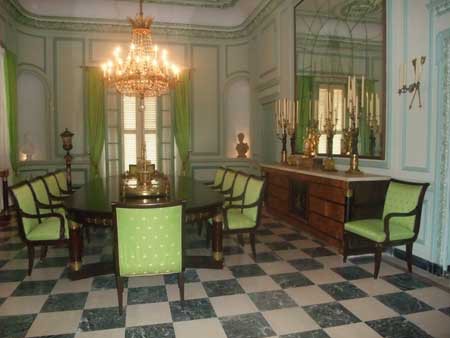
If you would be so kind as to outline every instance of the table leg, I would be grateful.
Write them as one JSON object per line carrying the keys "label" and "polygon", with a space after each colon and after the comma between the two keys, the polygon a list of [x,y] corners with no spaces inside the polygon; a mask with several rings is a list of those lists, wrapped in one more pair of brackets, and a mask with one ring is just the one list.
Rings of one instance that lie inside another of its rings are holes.
{"label": "table leg", "polygon": [[222,231],[223,227],[223,223],[222,214],[220,213],[213,218],[212,233],[212,249],[213,259],[218,263],[221,265],[223,264],[223,244],[222,242],[223,238]]}
{"label": "table leg", "polygon": [[2,188],[3,208],[3,213],[0,217],[0,220],[7,221],[10,219],[9,210],[8,187],[8,171],[4,171],[1,176],[2,180]]}
{"label": "table leg", "polygon": [[70,262],[70,267],[71,271],[75,272],[81,270],[82,248],[82,237],[81,228],[79,224],[69,221],[69,240]]}

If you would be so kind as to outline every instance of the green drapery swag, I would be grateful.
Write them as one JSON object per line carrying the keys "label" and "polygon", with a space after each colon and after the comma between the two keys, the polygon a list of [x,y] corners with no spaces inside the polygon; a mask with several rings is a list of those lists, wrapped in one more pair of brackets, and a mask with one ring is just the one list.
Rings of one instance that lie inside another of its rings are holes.
{"label": "green drapery swag", "polygon": [[103,76],[100,69],[96,68],[87,68],[86,71],[87,105],[89,153],[90,165],[90,172],[93,178],[100,176],[99,164],[103,149],[105,137],[105,113],[104,90],[104,85]]}
{"label": "green drapery swag", "polygon": [[310,112],[311,103],[313,100],[313,76],[297,76],[297,99],[299,102],[299,119],[296,132],[296,152],[303,152],[303,147],[304,141],[307,136],[307,128],[309,127],[310,119],[312,112]]}
{"label": "green drapery swag", "polygon": [[172,92],[172,102],[174,117],[173,119],[174,123],[173,131],[181,159],[182,163],[182,175],[186,176],[190,176],[190,166],[189,157],[191,133],[190,85],[190,73],[187,71],[180,76],[180,81],[176,84],[174,89]]}
{"label": "green drapery swag", "polygon": [[10,161],[14,174],[17,174],[18,164],[18,148],[17,125],[17,59],[15,54],[5,49],[4,71],[5,79],[6,101],[6,105],[8,120],[9,139],[10,147]]}
{"label": "green drapery swag", "polygon": [[[373,93],[375,99],[375,81],[373,80],[365,80],[365,91],[364,104],[361,116],[361,121],[359,139],[359,147],[360,145],[359,153],[366,156],[372,155],[370,153],[370,133],[368,113],[369,107],[369,103],[367,99],[366,93],[368,94],[369,102]],[[371,109],[375,109],[375,100],[374,98],[373,103],[374,107]]]}

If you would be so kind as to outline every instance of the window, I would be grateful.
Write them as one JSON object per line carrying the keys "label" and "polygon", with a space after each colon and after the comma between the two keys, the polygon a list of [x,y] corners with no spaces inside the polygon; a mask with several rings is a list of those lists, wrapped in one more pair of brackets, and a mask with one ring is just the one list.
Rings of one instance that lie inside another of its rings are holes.
{"label": "window", "polygon": [[136,159],[141,156],[141,145],[145,139],[146,147],[146,157],[157,167],[157,112],[157,97],[145,97],[145,111],[142,113],[139,109],[139,100],[135,97],[124,96],[122,101],[123,105],[122,125],[123,135],[123,162],[124,170],[128,170],[130,164],[136,164]]}
{"label": "window", "polygon": [[341,154],[341,148],[342,132],[345,127],[344,122],[344,87],[341,85],[327,86],[319,86],[318,114],[319,118],[319,129],[322,133],[319,142],[319,147],[318,151],[321,155],[326,153],[326,135],[323,130],[325,122],[325,118],[328,114],[326,111],[327,107],[327,103],[329,92],[332,96],[332,101],[334,106],[336,130],[333,140],[333,154]]}

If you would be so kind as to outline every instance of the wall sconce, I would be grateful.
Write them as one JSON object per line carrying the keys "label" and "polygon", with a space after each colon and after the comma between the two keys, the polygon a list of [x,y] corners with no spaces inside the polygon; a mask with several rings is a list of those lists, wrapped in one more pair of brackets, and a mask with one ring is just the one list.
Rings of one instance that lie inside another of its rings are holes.
{"label": "wall sconce", "polygon": [[399,95],[407,93],[413,93],[413,95],[409,107],[411,109],[415,99],[417,93],[419,104],[419,108],[422,108],[422,105],[420,91],[420,81],[423,69],[423,66],[426,60],[426,56],[421,56],[420,58],[416,58],[412,60],[413,69],[414,73],[414,82],[407,86],[407,75],[406,64],[401,65],[399,71],[399,83],[401,86],[398,90]]}

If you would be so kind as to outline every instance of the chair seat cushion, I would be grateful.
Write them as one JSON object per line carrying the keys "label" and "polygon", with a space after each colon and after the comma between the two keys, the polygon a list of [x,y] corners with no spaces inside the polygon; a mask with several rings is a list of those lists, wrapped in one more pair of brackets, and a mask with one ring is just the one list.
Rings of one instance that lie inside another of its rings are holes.
{"label": "chair seat cushion", "polygon": [[[384,241],[386,237],[384,230],[384,224],[383,220],[379,219],[365,219],[345,223],[345,230],[379,243]],[[408,239],[414,237],[414,232],[408,228],[399,224],[391,223],[390,226],[390,239],[391,241]]]}
{"label": "chair seat cushion", "polygon": [[227,213],[228,227],[230,230],[241,229],[247,229],[252,228],[256,226],[255,222],[249,217],[244,214],[241,213],[240,209],[230,209]]}
{"label": "chair seat cushion", "polygon": [[[43,219],[42,223],[36,225],[27,235],[27,239],[31,241],[54,240],[60,239],[60,222],[59,218],[55,217],[50,217]],[[65,236],[66,240],[69,236],[69,233],[67,224],[65,224]]]}

